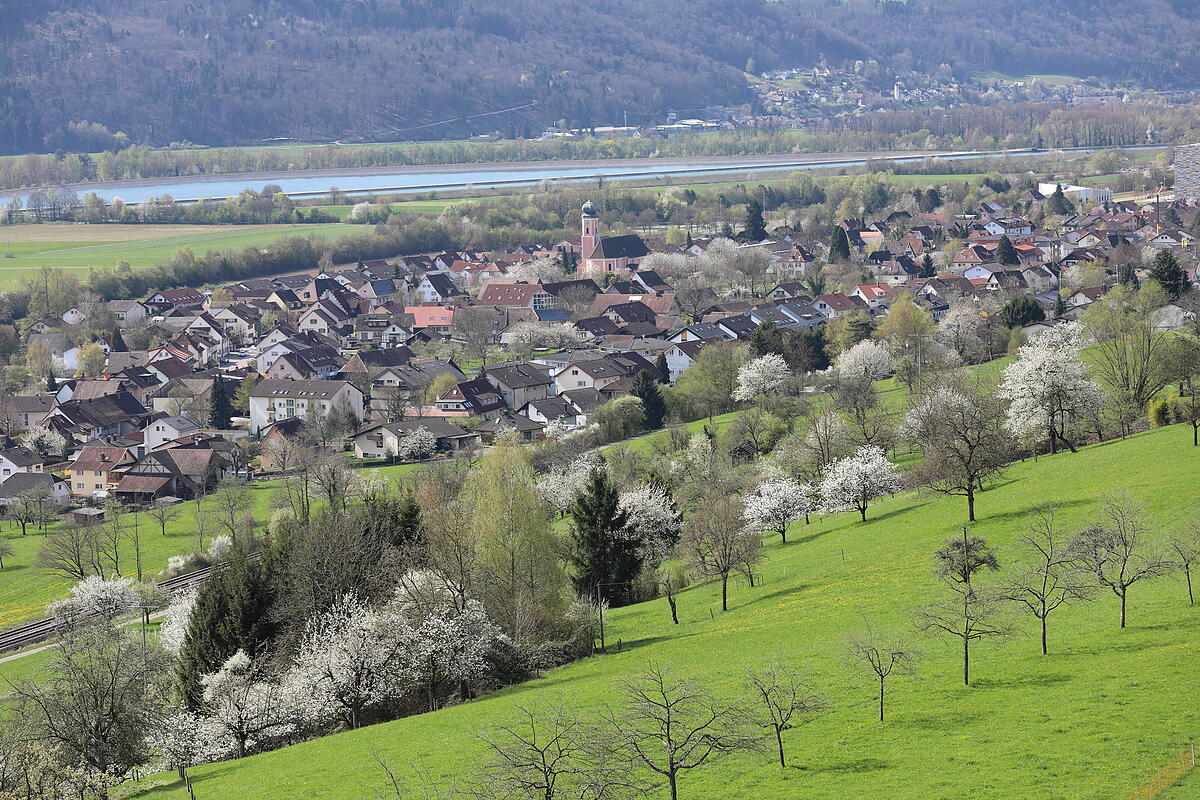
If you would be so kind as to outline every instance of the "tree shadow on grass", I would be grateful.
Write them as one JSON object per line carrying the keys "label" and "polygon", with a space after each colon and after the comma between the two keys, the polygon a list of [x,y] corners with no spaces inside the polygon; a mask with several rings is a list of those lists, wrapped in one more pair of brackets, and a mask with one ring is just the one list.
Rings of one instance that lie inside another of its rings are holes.
{"label": "tree shadow on grass", "polygon": [[979,506],[987,497],[986,493],[977,499],[977,514],[979,522],[989,522],[994,521],[1007,522],[1017,520],[1029,520],[1041,508],[1047,506],[1053,507],[1057,511],[1087,504],[1087,501],[1081,500],[1054,501],[1049,503],[1029,505],[1024,507],[1005,511],[988,512],[979,510]]}
{"label": "tree shadow on grass", "polygon": [[1009,679],[977,678],[971,684],[978,689],[989,689],[1031,687],[1045,687],[1058,684],[1066,683],[1072,680],[1072,676],[1060,673],[1051,673],[1042,675],[1026,675]]}
{"label": "tree shadow on grass", "polygon": [[800,584],[781,589],[761,595],[745,605],[750,605],[761,602],[775,599],[788,597],[802,592],[812,588],[811,584]]}
{"label": "tree shadow on grass", "polygon": [[[867,525],[883,521],[911,512],[915,511],[929,504],[929,501],[916,502],[909,505],[891,510],[879,515],[873,515],[868,511]],[[860,520],[856,520],[856,524],[862,524]]]}
{"label": "tree shadow on grass", "polygon": [[944,711],[936,714],[913,713],[895,717],[889,724],[907,728],[914,728],[924,730],[951,729],[981,720],[981,714],[963,711]]}
{"label": "tree shadow on grass", "polygon": [[819,765],[792,765],[793,769],[807,772],[822,773],[849,774],[866,773],[891,768],[893,763],[880,759],[870,757]]}

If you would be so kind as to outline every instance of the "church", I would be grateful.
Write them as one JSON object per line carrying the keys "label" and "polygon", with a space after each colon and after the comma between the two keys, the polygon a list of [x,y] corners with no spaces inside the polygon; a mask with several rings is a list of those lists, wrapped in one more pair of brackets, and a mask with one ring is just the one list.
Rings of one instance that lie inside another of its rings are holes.
{"label": "church", "polygon": [[583,276],[596,277],[606,272],[617,272],[633,268],[651,252],[641,237],[636,234],[600,237],[599,232],[599,221],[595,205],[589,200],[582,208],[580,251],[581,255],[580,272]]}

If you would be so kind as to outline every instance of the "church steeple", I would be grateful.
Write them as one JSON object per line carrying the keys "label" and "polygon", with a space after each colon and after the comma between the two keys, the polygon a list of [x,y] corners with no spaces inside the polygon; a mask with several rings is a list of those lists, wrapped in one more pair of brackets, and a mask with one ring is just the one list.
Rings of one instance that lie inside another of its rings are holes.
{"label": "church steeple", "polygon": [[598,217],[595,205],[589,200],[582,206],[581,227],[581,256],[585,259],[589,258],[598,245],[600,238],[598,232]]}

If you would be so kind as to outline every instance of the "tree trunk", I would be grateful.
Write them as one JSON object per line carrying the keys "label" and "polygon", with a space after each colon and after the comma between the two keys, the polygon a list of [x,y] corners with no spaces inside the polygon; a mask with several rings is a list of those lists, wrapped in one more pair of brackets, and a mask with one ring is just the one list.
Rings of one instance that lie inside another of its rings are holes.
{"label": "tree trunk", "polygon": [[882,676],[879,677],[879,718],[882,723],[884,721],[885,699],[885,678]]}
{"label": "tree trunk", "polygon": [[1120,605],[1120,628],[1123,629],[1126,627],[1126,598],[1127,594],[1126,591],[1122,591],[1120,595],[1121,604]]}
{"label": "tree trunk", "polygon": [[1048,654],[1047,639],[1047,624],[1046,617],[1042,616],[1040,620],[1041,624],[1041,648],[1043,656]]}
{"label": "tree trunk", "polygon": [[668,776],[670,799],[673,800],[678,800],[677,781],[677,775],[673,770]]}
{"label": "tree trunk", "polygon": [[968,508],[968,516],[969,522],[976,522],[975,511],[975,502],[974,487],[968,487],[966,493]]}
{"label": "tree trunk", "polygon": [[963,673],[964,685],[969,685],[969,639],[965,637],[963,639],[963,657],[964,661],[963,666]]}
{"label": "tree trunk", "polygon": [[727,590],[728,576],[724,575],[722,578],[722,610],[727,612]]}
{"label": "tree trunk", "polygon": [[673,595],[669,595],[667,599],[670,607],[673,624],[678,625],[679,623],[677,612],[677,605],[675,597]]}
{"label": "tree trunk", "polygon": [[780,536],[783,544],[787,544],[786,533],[786,525],[779,529]]}
{"label": "tree trunk", "polygon": [[782,734],[779,727],[775,727],[775,733],[777,744],[780,768],[786,768],[784,748],[782,740]]}
{"label": "tree trunk", "polygon": [[864,504],[859,508],[861,521],[864,522],[867,520],[866,514],[867,510],[867,506],[868,505]]}
{"label": "tree trunk", "polygon": [[1193,429],[1193,447],[1200,446],[1200,426],[1196,423],[1194,421],[1192,425]]}
{"label": "tree trunk", "polygon": [[1189,605],[1194,605],[1194,601],[1191,577],[1190,572],[1190,566],[1185,566],[1184,568],[1187,585],[1189,601]]}

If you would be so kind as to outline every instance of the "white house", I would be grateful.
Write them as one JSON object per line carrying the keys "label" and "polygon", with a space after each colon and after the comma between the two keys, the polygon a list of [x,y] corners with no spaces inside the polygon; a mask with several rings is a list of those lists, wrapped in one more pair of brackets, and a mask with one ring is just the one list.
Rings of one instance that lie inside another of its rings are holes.
{"label": "white house", "polygon": [[256,436],[260,429],[276,421],[291,418],[306,419],[313,413],[327,413],[338,408],[347,408],[360,423],[364,417],[364,396],[360,390],[347,381],[265,379],[255,386],[250,395],[250,433]]}
{"label": "white house", "polygon": [[198,432],[202,426],[185,416],[170,416],[151,422],[143,431],[143,441],[147,452],[155,450],[166,442],[170,442],[192,433]]}
{"label": "white house", "polygon": [[19,473],[43,473],[43,458],[29,449],[22,446],[14,446],[0,450],[0,480],[8,476]]}

